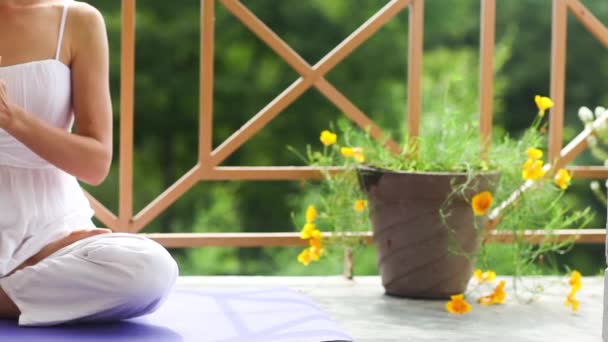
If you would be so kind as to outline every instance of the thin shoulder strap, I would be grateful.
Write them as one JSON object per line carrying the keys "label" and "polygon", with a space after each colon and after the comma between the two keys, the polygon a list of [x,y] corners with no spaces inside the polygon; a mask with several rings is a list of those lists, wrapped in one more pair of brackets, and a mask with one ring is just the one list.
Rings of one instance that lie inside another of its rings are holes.
{"label": "thin shoulder strap", "polygon": [[65,27],[67,16],[68,11],[71,1],[65,1],[61,21],[59,34],[57,46],[56,51],[55,59],[58,60],[60,56],[60,54],[62,43]]}

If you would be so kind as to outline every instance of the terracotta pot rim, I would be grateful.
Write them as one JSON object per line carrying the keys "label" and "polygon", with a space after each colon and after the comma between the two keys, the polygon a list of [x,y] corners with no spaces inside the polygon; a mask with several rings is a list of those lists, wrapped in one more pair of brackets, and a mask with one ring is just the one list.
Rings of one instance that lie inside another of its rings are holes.
{"label": "terracotta pot rim", "polygon": [[[466,176],[470,174],[469,172],[440,171],[419,171],[397,170],[376,167],[368,165],[357,165],[357,171],[361,170],[366,171],[378,172],[387,173],[397,174],[418,175],[425,175],[448,176],[452,177],[457,176]],[[477,171],[470,173],[477,176],[482,176],[484,175],[491,176],[500,174],[499,170],[493,170],[489,171]]]}

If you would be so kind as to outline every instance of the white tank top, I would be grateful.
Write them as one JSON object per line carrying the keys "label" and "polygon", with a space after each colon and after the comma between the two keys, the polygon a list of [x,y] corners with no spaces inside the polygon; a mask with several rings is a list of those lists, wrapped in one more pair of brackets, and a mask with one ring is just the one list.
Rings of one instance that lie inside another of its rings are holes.
{"label": "white tank top", "polygon": [[[60,51],[69,4],[67,1],[63,12],[55,58],[3,67],[0,66],[0,78],[6,82],[8,95],[11,101],[23,107],[26,111],[35,115],[50,124],[70,131],[74,120],[71,108],[71,70],[59,60]],[[37,155],[5,131],[0,128],[0,165],[7,165],[30,168],[48,168],[53,166]]]}
{"label": "white tank top", "polygon": [[[94,227],[91,219],[93,212],[75,177],[61,170],[39,156],[5,131],[0,128],[0,277],[4,276],[51,242],[60,239],[74,230]],[[57,44],[55,58],[7,66],[0,66],[0,77],[6,84],[9,100],[51,125],[71,132],[74,119],[71,96],[71,69],[61,62],[59,58],[70,0],[64,4]]]}

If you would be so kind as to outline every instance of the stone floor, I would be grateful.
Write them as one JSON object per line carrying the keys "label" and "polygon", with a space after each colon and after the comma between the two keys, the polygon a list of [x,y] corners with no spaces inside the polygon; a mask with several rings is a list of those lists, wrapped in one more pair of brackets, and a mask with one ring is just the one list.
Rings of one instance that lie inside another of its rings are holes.
{"label": "stone floor", "polygon": [[[331,317],[357,341],[367,342],[398,341],[490,341],[495,342],[510,341],[601,341],[603,277],[583,277],[583,287],[577,294],[580,304],[579,311],[573,312],[562,304],[569,290],[566,279],[554,277],[524,278],[517,289],[541,286],[545,291],[530,303],[531,291],[518,290],[521,298],[515,298],[512,286],[513,279],[509,277],[501,278],[507,281],[507,299],[504,305],[482,306],[475,303],[471,312],[464,315],[453,315],[445,311],[445,301],[409,300],[384,296],[379,277],[358,277],[351,281],[338,277],[181,277],[178,283],[178,288],[287,286],[299,290],[313,298]],[[489,290],[471,284],[468,294],[472,299]]]}

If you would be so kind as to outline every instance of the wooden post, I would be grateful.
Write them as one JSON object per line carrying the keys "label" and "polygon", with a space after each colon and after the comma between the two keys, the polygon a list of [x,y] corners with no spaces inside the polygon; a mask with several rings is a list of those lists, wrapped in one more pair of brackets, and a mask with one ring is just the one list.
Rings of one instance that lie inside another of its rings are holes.
{"label": "wooden post", "polygon": [[343,274],[347,279],[352,280],[354,276],[354,253],[352,248],[350,247],[345,247],[344,252],[344,267]]}
{"label": "wooden post", "polygon": [[482,142],[482,158],[488,159],[488,151],[491,141],[493,106],[494,58],[495,36],[495,20],[496,4],[495,0],[481,0],[480,57],[480,73],[479,96],[479,109],[480,131]]}
{"label": "wooden post", "polygon": [[424,0],[414,0],[410,3],[409,10],[409,34],[408,57],[408,98],[407,119],[408,131],[410,142],[415,144],[418,136],[420,135],[420,117],[422,109],[422,75],[423,53],[424,12]]}
{"label": "wooden post", "polygon": [[133,133],[134,117],[133,106],[134,93],[135,31],[135,24],[136,0],[122,0],[122,6],[121,60],[121,86],[120,90],[121,94],[120,113],[120,153],[119,176],[119,211],[118,226],[117,230],[125,232],[129,232],[133,209]]}
{"label": "wooden post", "polygon": [[215,11],[214,6],[215,0],[201,0],[200,56],[199,97],[199,161],[201,165],[203,173],[212,169],[214,165],[211,162],[212,142],[213,106],[214,72],[214,27]]}
{"label": "wooden post", "polygon": [[553,0],[552,31],[551,70],[551,79],[550,96],[555,105],[550,109],[549,126],[549,142],[548,153],[549,157],[548,162],[553,164],[558,156],[562,147],[562,141],[564,117],[565,91],[566,55],[567,17],[567,0]]}

